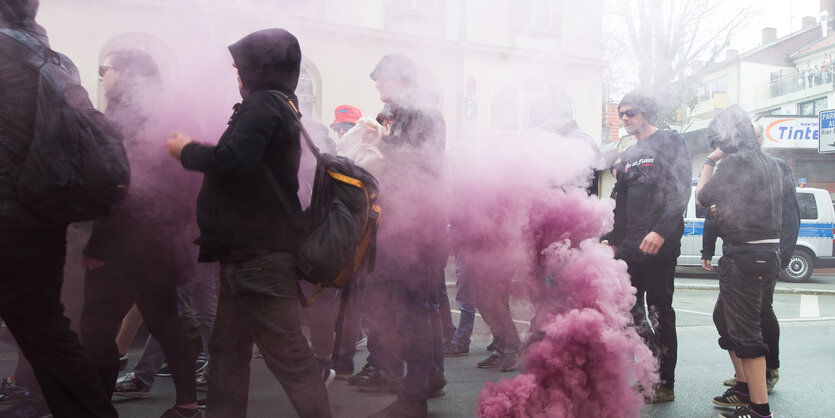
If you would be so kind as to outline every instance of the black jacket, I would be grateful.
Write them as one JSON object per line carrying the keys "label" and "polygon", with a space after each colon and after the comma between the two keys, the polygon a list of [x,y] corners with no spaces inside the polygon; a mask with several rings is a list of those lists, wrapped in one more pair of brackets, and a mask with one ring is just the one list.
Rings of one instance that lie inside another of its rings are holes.
{"label": "black jacket", "polygon": [[[39,218],[25,209],[18,200],[14,188],[14,177],[20,172],[17,168],[24,160],[34,134],[36,109],[38,74],[24,63],[3,52],[6,48],[0,47],[0,245],[24,243],[38,244],[45,243],[64,243],[66,225],[57,225]],[[26,31],[35,35],[44,45],[49,46],[45,31],[34,20],[37,10],[37,0],[5,0],[0,3],[0,27]],[[0,35],[0,43],[11,45],[14,41],[4,35]]]}
{"label": "black jacket", "polygon": [[[781,170],[782,190],[782,210],[779,243],[779,251],[782,266],[787,266],[790,260],[797,242],[800,224],[800,216],[793,175],[789,166],[784,160],[771,156],[777,163]],[[716,222],[709,210],[704,220],[702,258],[709,261],[714,256],[716,240],[718,235]]]}
{"label": "black jacket", "polygon": [[639,141],[623,153],[617,166],[617,182],[614,190],[616,194],[615,221],[614,229],[610,237],[610,244],[618,247],[617,257],[626,260],[637,260],[647,257],[640,252],[639,247],[645,236],[652,231],[659,233],[665,240],[657,256],[675,259],[680,253],[680,241],[683,234],[683,215],[690,195],[692,164],[690,153],[685,139],[675,131],[660,129],[652,135]]}
{"label": "black jacket", "polygon": [[775,160],[758,149],[747,148],[724,157],[711,178],[703,187],[696,198],[704,207],[717,206],[716,221],[719,235],[725,243],[737,244],[766,239],[776,239],[780,237],[780,226],[782,221],[783,181],[780,168]]}
{"label": "black jacket", "polygon": [[301,152],[298,117],[284,101],[279,92],[295,102],[293,91],[297,83],[300,55],[298,43],[293,35],[278,29],[270,29],[250,35],[229,47],[244,85],[242,89],[243,102],[235,107],[227,128],[215,146],[192,143],[183,148],[180,161],[185,168],[202,172],[205,178],[197,200],[197,219],[199,228],[200,262],[241,260],[269,252],[297,253],[299,237],[292,219],[259,167],[265,163],[273,173],[297,216],[301,210],[297,194],[299,186],[298,174]]}

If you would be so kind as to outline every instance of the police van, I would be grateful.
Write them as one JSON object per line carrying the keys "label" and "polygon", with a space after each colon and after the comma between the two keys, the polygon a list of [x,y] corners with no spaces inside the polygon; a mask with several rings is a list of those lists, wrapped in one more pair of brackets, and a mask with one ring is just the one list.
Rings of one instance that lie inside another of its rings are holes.
{"label": "police van", "polygon": [[[801,223],[797,244],[789,264],[780,275],[781,280],[792,282],[803,282],[808,280],[815,268],[835,267],[835,258],[833,254],[835,226],[835,210],[827,190],[813,188],[796,188],[800,211]],[[695,188],[692,189],[685,216],[685,229],[681,244],[681,254],[678,260],[678,266],[700,266],[705,214],[707,209],[696,205],[694,197]],[[715,267],[722,254],[722,239],[718,238],[712,263]]]}

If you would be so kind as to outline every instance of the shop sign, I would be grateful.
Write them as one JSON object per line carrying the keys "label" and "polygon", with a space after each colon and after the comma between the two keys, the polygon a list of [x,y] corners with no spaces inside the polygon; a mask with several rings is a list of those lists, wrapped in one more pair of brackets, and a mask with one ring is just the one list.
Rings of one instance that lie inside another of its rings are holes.
{"label": "shop sign", "polygon": [[798,116],[799,117],[771,116],[766,116],[757,121],[764,127],[764,148],[818,149],[819,143],[819,118]]}

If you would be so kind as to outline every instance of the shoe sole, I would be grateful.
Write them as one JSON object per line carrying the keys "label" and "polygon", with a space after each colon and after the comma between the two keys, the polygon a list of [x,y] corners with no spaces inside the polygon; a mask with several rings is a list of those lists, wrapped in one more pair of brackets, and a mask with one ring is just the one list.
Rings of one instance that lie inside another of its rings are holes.
{"label": "shoe sole", "polygon": [[149,392],[114,392],[113,395],[114,396],[124,397],[129,398],[142,399],[147,398],[150,396]]}
{"label": "shoe sole", "polygon": [[736,402],[738,403],[733,403],[721,402],[714,399],[714,400],[711,401],[716,405],[721,407],[730,408],[749,406],[749,403],[742,403]]}
{"label": "shoe sole", "polygon": [[485,365],[477,364],[477,368],[488,369],[496,368],[499,366],[495,364]]}
{"label": "shoe sole", "polygon": [[737,382],[735,379],[727,379],[723,381],[723,385],[731,387],[735,386]]}
{"label": "shoe sole", "polygon": [[675,400],[675,396],[670,396],[672,397],[657,398],[653,399],[649,398],[645,398],[645,404],[656,404],[660,403],[671,402]]}

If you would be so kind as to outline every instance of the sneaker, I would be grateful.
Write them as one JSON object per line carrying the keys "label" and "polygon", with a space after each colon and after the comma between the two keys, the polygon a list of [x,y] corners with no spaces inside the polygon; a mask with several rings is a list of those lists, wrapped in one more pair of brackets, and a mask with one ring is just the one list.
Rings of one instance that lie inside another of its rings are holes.
{"label": "sneaker", "polygon": [[750,394],[745,394],[735,389],[735,387],[729,389],[721,395],[713,398],[713,403],[719,406],[728,408],[739,407],[747,407],[750,403]]}
{"label": "sneaker", "polygon": [[28,390],[24,387],[17,385],[14,376],[10,376],[4,379],[0,383],[0,404],[5,404],[19,401],[25,398],[27,395]]}
{"label": "sneaker", "polygon": [[197,408],[203,410],[207,409],[206,408],[207,399],[205,398],[203,399],[198,399],[196,403],[197,403]]}
{"label": "sneaker", "polygon": [[203,413],[201,409],[188,409],[180,408],[176,406],[164,412],[161,418],[196,418],[203,417]]}
{"label": "sneaker", "polygon": [[361,382],[375,377],[378,373],[378,370],[371,363],[367,363],[360,372],[352,376],[347,378],[348,385],[356,385]]}
{"label": "sneaker", "polygon": [[490,344],[486,347],[486,351],[492,352],[497,350],[497,346],[495,344],[495,339],[492,340]]}
{"label": "sneaker", "polygon": [[378,392],[396,394],[400,391],[402,384],[402,378],[392,378],[386,373],[380,370],[379,369],[373,378],[364,380],[357,383],[356,385],[361,392],[374,393]]}
{"label": "sneaker", "polygon": [[469,347],[451,343],[444,346],[444,357],[451,357],[464,356],[469,354]]}
{"label": "sneaker", "polygon": [[723,385],[732,387],[736,386],[737,382],[735,375],[734,377],[726,379],[723,381]]}
{"label": "sneaker", "polygon": [[645,392],[644,399],[646,404],[654,404],[674,401],[675,397],[673,388],[670,388],[662,384],[657,384],[653,386],[653,393],[648,396]]}
{"label": "sneaker", "polygon": [[113,396],[118,396],[134,398],[147,398],[149,395],[150,387],[144,383],[132,373],[129,373],[118,378],[114,388]]}
{"label": "sneaker", "polygon": [[28,396],[26,396],[1,413],[3,417],[15,417],[38,418],[51,418],[52,415],[45,401],[39,400]]}
{"label": "sneaker", "polygon": [[752,410],[747,406],[741,406],[737,407],[735,411],[728,413],[720,413],[719,416],[721,418],[770,418],[774,415],[770,413],[766,416],[760,415]]}
{"label": "sneaker", "polygon": [[443,372],[440,368],[434,367],[430,373],[428,381],[428,398],[434,398],[439,397],[445,395],[444,387],[446,386],[447,382],[444,376]]}
{"label": "sneaker", "polygon": [[477,365],[478,368],[494,368],[498,367],[500,355],[494,350],[488,357],[478,362]]}
{"label": "sneaker", "polygon": [[367,417],[370,418],[423,418],[427,417],[428,409],[428,405],[426,401],[419,403],[413,403],[398,396],[397,400],[396,400],[380,411]]}
{"label": "sneaker", "polygon": [[511,371],[515,369],[519,363],[521,358],[517,352],[513,352],[511,353],[504,353],[500,354],[497,365],[499,370],[503,372]]}
{"label": "sneaker", "polygon": [[119,358],[119,371],[121,371],[125,370],[128,364],[129,359],[127,353],[126,353]]}
{"label": "sneaker", "polygon": [[203,372],[207,371],[209,360],[201,353],[195,361],[195,377],[202,376]]}
{"label": "sneaker", "polygon": [[323,368],[322,370],[322,374],[326,389],[327,388],[328,388],[333,381],[334,381],[336,374],[334,370],[330,368]]}
{"label": "sneaker", "polygon": [[353,376],[354,375],[354,371],[353,367],[342,367],[337,366],[335,367],[334,368],[336,380],[337,379],[345,380]]}
{"label": "sneaker", "polygon": [[163,377],[170,377],[173,375],[172,374],[169,367],[166,362],[155,374],[156,376]]}
{"label": "sneaker", "polygon": [[208,372],[204,372],[199,376],[195,379],[196,389],[196,390],[200,391],[204,391],[204,392],[208,390]]}
{"label": "sneaker", "polygon": [[767,369],[766,378],[767,388],[767,392],[770,394],[779,380],[779,369]]}

